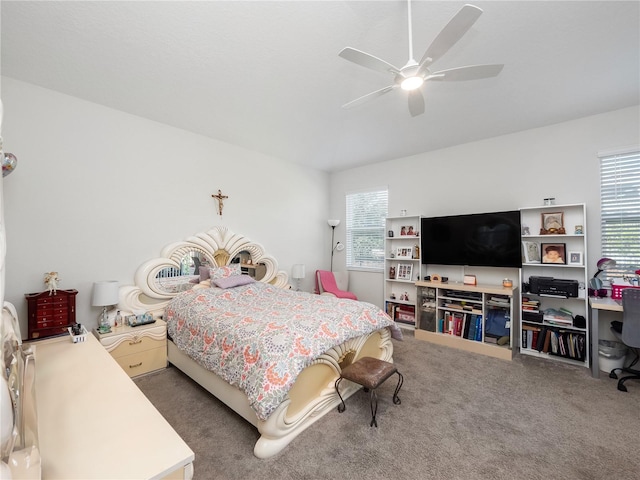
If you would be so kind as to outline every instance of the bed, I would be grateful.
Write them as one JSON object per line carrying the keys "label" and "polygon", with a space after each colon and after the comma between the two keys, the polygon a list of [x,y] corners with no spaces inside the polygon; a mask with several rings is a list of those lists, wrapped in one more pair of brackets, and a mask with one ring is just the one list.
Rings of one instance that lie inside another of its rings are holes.
{"label": "bed", "polygon": [[[372,304],[291,291],[286,272],[278,270],[277,261],[265,252],[261,245],[223,227],[216,227],[163,248],[160,257],[143,263],[135,272],[135,285],[121,286],[119,308],[126,313],[148,312],[168,322],[168,361],[186,374],[256,427],[260,435],[253,452],[259,458],[271,457],[281,451],[299,434],[339,404],[334,384],[343,368],[365,355],[392,362],[393,348],[391,337],[401,338],[400,331],[386,314]],[[158,279],[188,262],[197,257],[201,282],[190,279],[191,288],[185,291],[163,288]],[[286,357],[294,357],[293,368],[266,355],[268,349],[270,354],[279,349]],[[343,331],[328,319],[332,315],[338,324],[366,325],[362,332]],[[346,398],[362,387],[347,381],[341,383],[341,394]],[[262,363],[270,380],[265,382],[253,368],[255,363]],[[230,336],[243,323],[249,326],[249,333],[239,333],[240,338]],[[285,329],[277,337],[266,340],[266,330]],[[231,363],[237,367],[215,373],[210,368]],[[213,326],[205,322],[202,311],[214,312]],[[232,352],[244,352],[249,364],[243,363]],[[297,321],[284,318],[284,311],[295,312]],[[310,333],[315,316],[321,333]],[[295,358],[292,351],[305,350],[306,357]],[[232,285],[244,277],[244,284],[225,287],[225,277]],[[267,395],[271,399],[265,404],[261,403]]]}

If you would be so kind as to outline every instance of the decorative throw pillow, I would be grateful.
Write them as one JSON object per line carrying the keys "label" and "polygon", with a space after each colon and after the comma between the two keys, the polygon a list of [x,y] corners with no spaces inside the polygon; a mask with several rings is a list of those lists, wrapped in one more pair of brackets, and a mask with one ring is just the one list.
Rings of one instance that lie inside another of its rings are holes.
{"label": "decorative throw pillow", "polygon": [[246,285],[255,282],[253,278],[248,275],[234,275],[223,278],[216,279],[212,280],[213,284],[220,288],[226,289],[227,288],[232,288],[237,286]]}
{"label": "decorative throw pillow", "polygon": [[241,269],[240,264],[232,264],[228,265],[219,267],[214,267],[210,268],[209,273],[211,280],[216,280],[216,279],[228,277],[234,275],[241,275]]}

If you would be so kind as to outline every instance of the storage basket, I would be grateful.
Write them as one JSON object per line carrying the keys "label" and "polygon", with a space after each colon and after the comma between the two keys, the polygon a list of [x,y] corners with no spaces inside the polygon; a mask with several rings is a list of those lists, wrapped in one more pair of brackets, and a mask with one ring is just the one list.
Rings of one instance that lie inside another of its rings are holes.
{"label": "storage basket", "polygon": [[68,331],[71,337],[73,343],[78,343],[86,341],[88,333],[86,329],[83,324],[82,329],[82,333],[79,335],[74,335],[71,327],[68,327]]}
{"label": "storage basket", "polygon": [[612,291],[611,298],[618,300],[622,299],[622,290],[629,288],[639,289],[640,287],[639,286],[623,285],[618,285],[612,284]]}

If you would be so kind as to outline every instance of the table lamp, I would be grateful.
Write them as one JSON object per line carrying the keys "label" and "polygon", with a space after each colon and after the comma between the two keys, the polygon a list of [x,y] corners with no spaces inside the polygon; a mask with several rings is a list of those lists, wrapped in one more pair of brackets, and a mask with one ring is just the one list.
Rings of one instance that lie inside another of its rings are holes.
{"label": "table lamp", "polygon": [[602,297],[606,296],[606,291],[603,287],[603,283],[601,279],[597,278],[599,274],[605,270],[616,266],[616,261],[613,259],[604,257],[600,259],[597,263],[597,271],[594,275],[589,282],[589,296],[595,296]]}
{"label": "table lamp", "polygon": [[296,280],[296,291],[300,291],[300,280],[305,278],[305,265],[303,264],[294,264],[292,268],[292,278]]}
{"label": "table lamp", "polygon": [[99,331],[102,333],[108,333],[110,330],[110,326],[107,313],[108,307],[117,304],[119,300],[119,285],[118,281],[100,281],[94,283],[92,301],[92,306],[101,306],[103,309],[99,321]]}

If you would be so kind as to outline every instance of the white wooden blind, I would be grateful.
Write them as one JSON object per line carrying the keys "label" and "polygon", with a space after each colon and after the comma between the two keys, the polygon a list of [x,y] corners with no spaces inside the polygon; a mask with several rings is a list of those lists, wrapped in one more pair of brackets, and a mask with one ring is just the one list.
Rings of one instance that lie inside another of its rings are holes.
{"label": "white wooden blind", "polygon": [[346,247],[347,268],[357,268],[379,270],[384,269],[384,243],[385,221],[388,210],[388,192],[386,188],[370,191],[346,194]]}
{"label": "white wooden blind", "polygon": [[614,259],[617,263],[616,267],[603,272],[605,279],[622,276],[626,273],[631,273],[640,267],[640,148],[632,151],[601,156],[601,250],[602,256]]}

